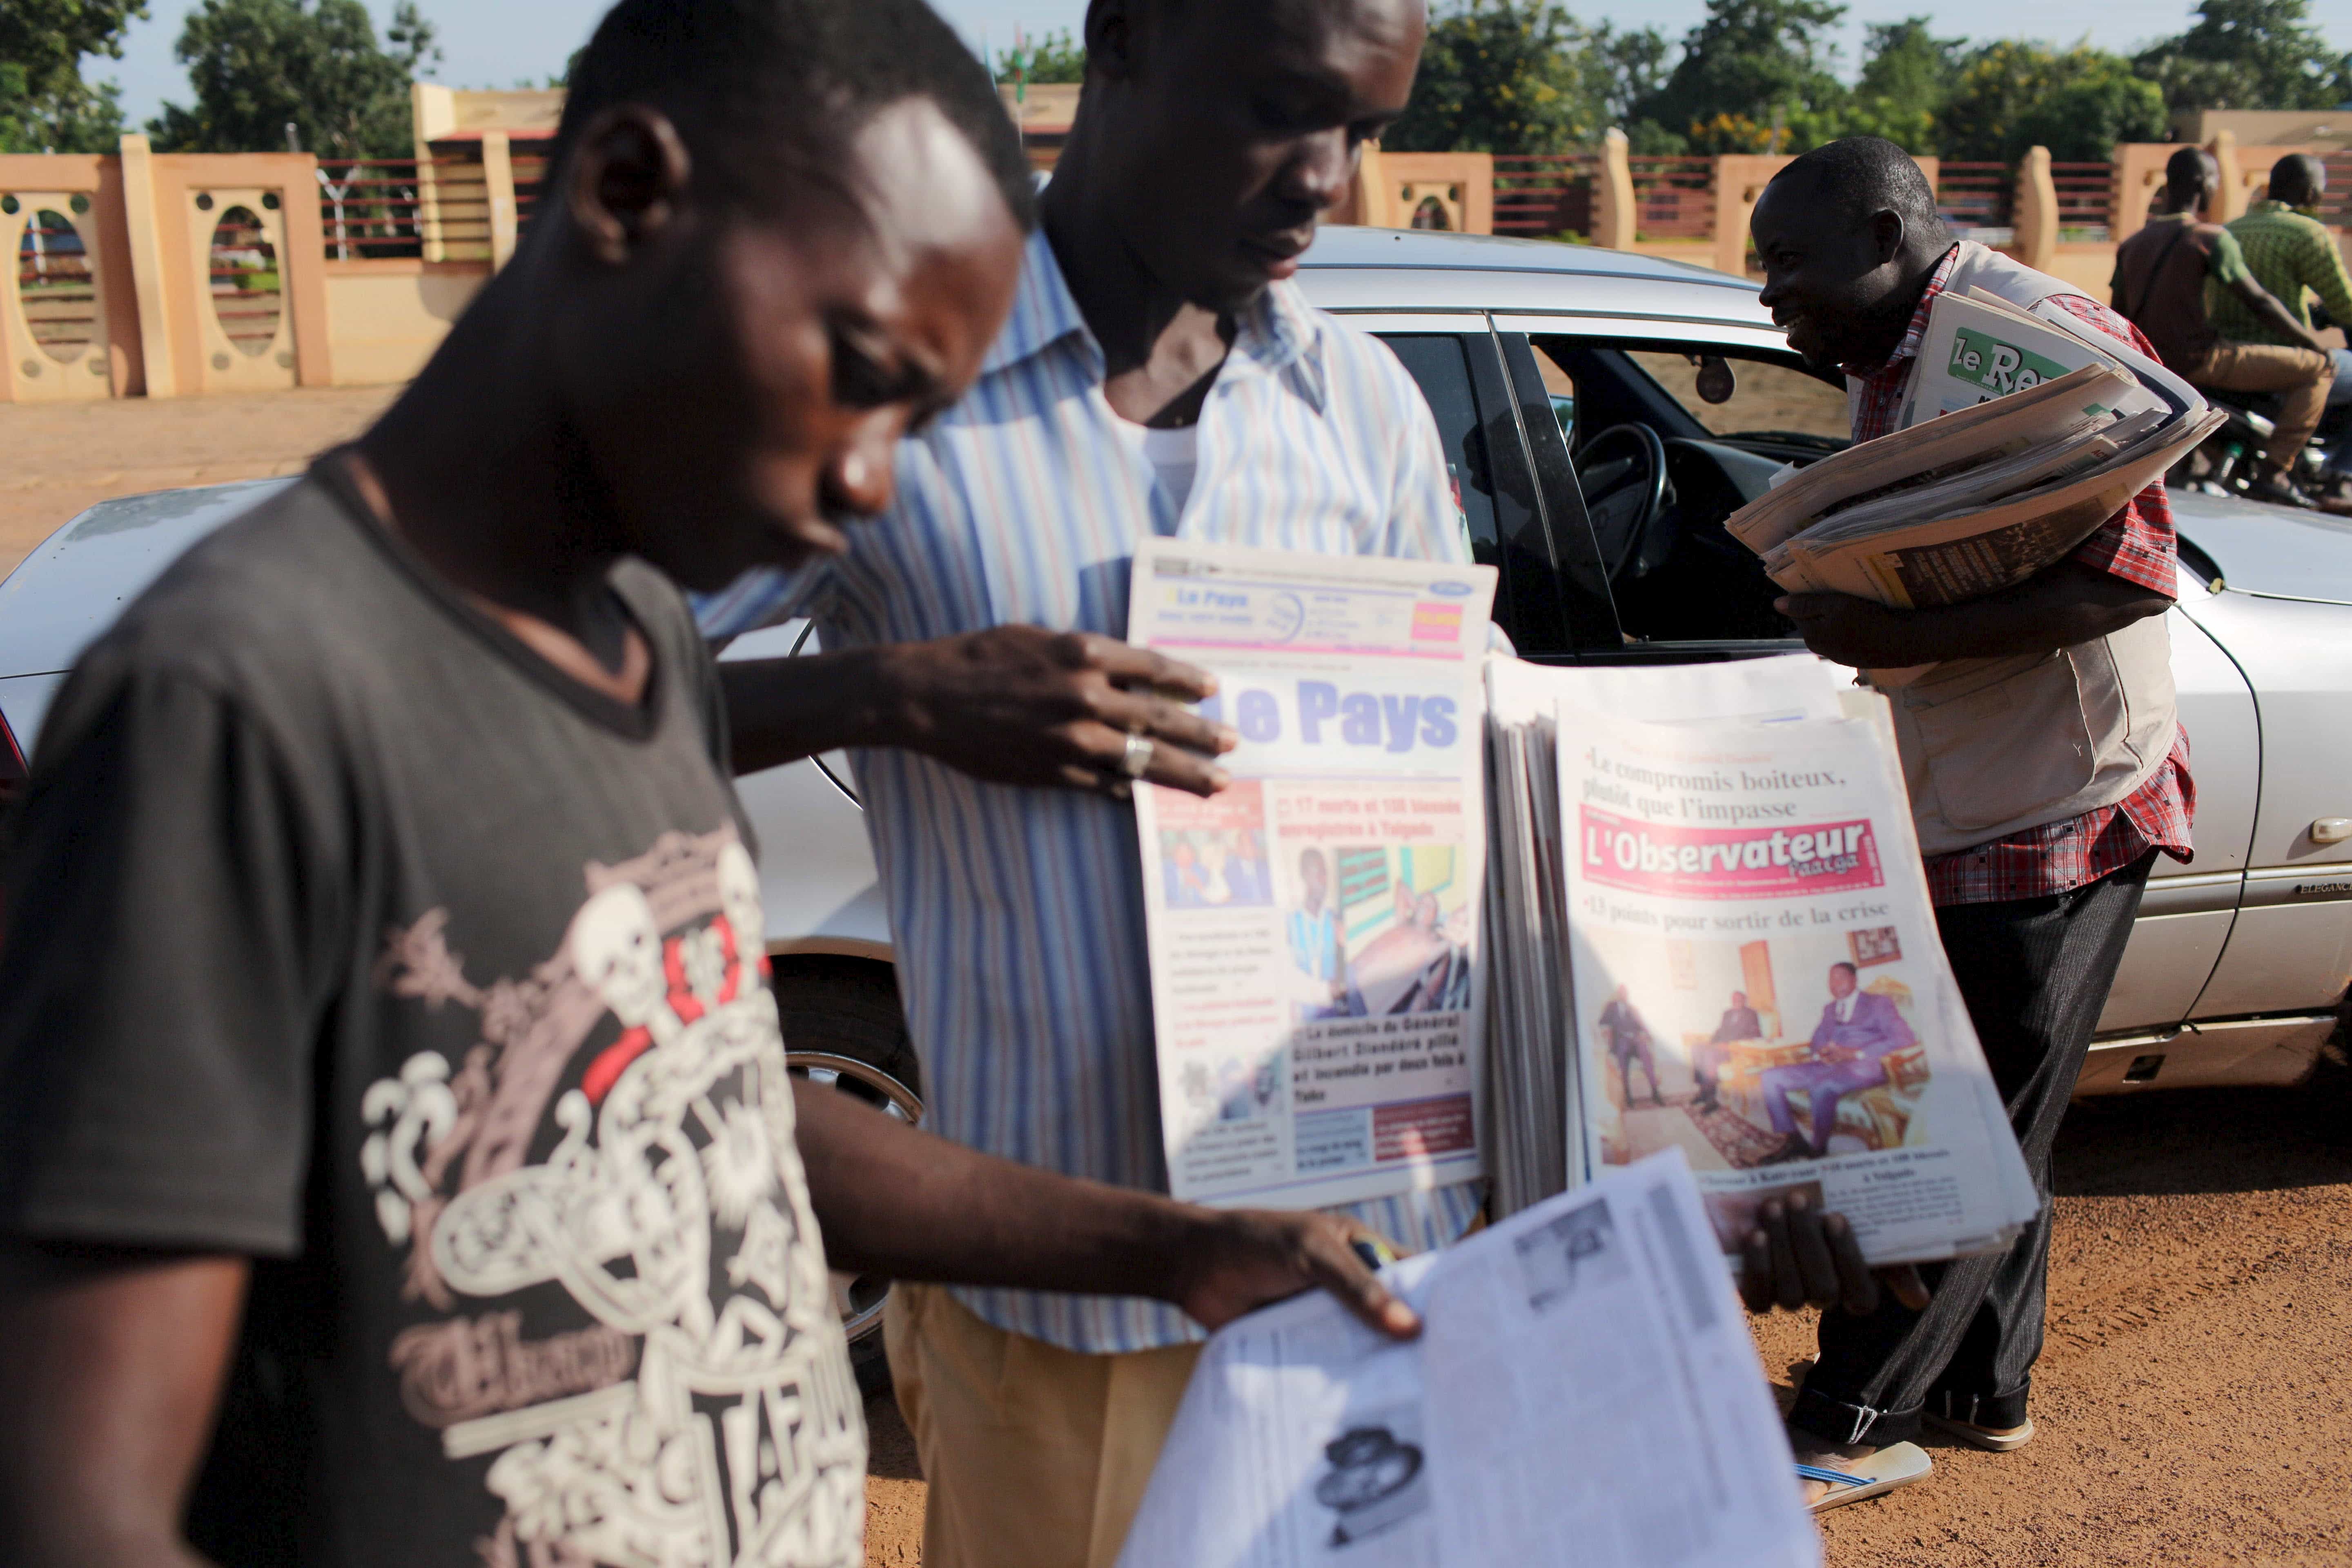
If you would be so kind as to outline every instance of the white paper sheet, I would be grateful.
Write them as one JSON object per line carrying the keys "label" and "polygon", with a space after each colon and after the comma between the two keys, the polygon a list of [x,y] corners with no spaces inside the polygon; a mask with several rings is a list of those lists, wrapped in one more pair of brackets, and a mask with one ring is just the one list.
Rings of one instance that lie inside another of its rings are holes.
{"label": "white paper sheet", "polygon": [[1680,1157],[1669,1152],[1601,1179],[1391,1272],[1391,1280],[1426,1317],[1422,1338],[1403,1345],[1376,1336],[1325,1295],[1299,1298],[1228,1326],[1203,1352],[1119,1561],[1125,1568],[1809,1568],[1822,1561],[1772,1399],[1727,1274],[1715,1263],[1698,1196]]}

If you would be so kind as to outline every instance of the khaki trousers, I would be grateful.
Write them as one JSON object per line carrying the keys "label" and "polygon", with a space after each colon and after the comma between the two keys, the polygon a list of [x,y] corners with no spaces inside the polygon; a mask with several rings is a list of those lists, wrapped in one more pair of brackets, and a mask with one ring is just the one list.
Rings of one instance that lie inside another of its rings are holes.
{"label": "khaki trousers", "polygon": [[2333,356],[2313,349],[2223,341],[2192,366],[2178,371],[2192,385],[2240,392],[2279,392],[2284,394],[2273,437],[2264,448],[2264,459],[2276,470],[2288,471],[2319,424],[2334,378]]}
{"label": "khaki trousers", "polygon": [[938,1286],[898,1283],[886,1306],[885,1340],[898,1402],[916,1443],[928,1489],[922,1561],[925,1568],[1113,1568],[1201,1349],[1194,1343],[1118,1355],[1075,1352],[987,1324]]}

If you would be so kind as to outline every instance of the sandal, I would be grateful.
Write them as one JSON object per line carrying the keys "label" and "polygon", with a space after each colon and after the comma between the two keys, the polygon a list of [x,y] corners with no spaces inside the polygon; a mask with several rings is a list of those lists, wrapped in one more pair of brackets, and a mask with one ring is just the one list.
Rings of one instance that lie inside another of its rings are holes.
{"label": "sandal", "polygon": [[1927,1479],[1933,1471],[1933,1463],[1927,1452],[1912,1442],[1889,1445],[1866,1458],[1848,1462],[1842,1470],[1799,1463],[1795,1468],[1800,1478],[1830,1483],[1832,1489],[1809,1505],[1815,1514],[1878,1496]]}

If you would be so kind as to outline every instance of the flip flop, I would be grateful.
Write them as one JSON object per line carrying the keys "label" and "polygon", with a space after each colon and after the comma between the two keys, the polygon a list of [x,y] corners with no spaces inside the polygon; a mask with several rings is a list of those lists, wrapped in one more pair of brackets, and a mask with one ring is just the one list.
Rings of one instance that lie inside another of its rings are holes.
{"label": "flip flop", "polygon": [[1800,1464],[1794,1468],[1801,1478],[1831,1483],[1832,1489],[1809,1506],[1815,1514],[1878,1496],[1927,1479],[1933,1471],[1933,1463],[1927,1453],[1914,1443],[1903,1442],[1888,1446],[1865,1458],[1849,1462],[1841,1469]]}
{"label": "flip flop", "polygon": [[2020,1427],[1998,1429],[1952,1417],[1941,1416],[1931,1412],[1923,1414],[1926,1424],[1981,1449],[1993,1452],[2008,1452],[2022,1447],[2035,1436],[2035,1426],[2030,1416]]}

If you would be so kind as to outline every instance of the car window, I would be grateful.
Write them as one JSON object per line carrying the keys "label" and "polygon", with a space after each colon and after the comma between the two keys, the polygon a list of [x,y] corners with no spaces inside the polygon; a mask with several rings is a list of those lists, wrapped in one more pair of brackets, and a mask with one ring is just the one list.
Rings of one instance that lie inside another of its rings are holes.
{"label": "car window", "polygon": [[[1626,355],[1709,435],[1726,437],[1792,434],[1843,441],[1851,435],[1846,392],[1791,365],[1744,358],[1633,349]],[[1701,373],[1710,360],[1723,367],[1706,376]],[[1710,401],[1707,393],[1716,394],[1721,401]]]}
{"label": "car window", "polygon": [[1458,334],[1382,334],[1382,339],[1416,381],[1435,418],[1455,495],[1467,528],[1473,557],[1481,563],[1496,564],[1501,549],[1489,468],[1484,458],[1481,424],[1466,348]]}

